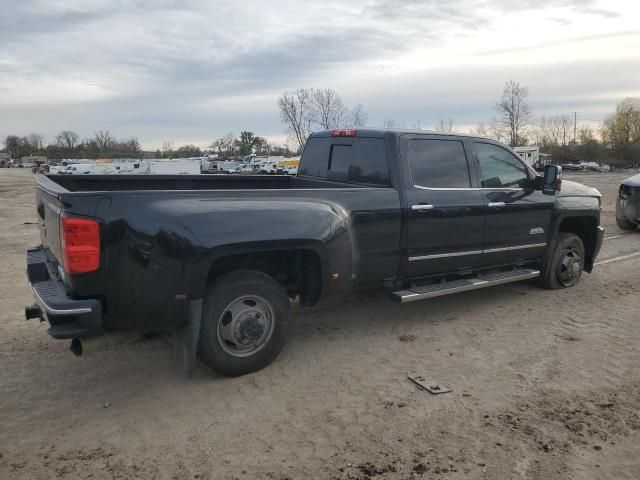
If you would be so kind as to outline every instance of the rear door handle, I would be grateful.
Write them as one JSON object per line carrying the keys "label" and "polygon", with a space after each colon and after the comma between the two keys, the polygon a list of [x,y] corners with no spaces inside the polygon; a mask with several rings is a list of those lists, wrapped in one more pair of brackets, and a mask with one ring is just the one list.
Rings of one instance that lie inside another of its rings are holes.
{"label": "rear door handle", "polygon": [[413,211],[423,211],[430,210],[434,209],[434,205],[428,204],[416,204],[411,207]]}
{"label": "rear door handle", "polygon": [[488,205],[488,207],[493,208],[498,208],[505,207],[505,202],[489,202]]}

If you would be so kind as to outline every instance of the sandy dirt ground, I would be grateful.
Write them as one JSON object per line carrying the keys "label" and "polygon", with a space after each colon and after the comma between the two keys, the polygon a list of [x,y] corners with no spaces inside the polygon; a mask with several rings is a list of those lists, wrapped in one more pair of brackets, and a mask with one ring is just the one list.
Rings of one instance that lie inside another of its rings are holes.
{"label": "sandy dirt ground", "polygon": [[[474,479],[640,479],[640,256],[605,262],[640,250],[640,231],[626,234],[615,227],[614,202],[619,181],[630,174],[573,174],[578,181],[597,187],[604,195],[603,223],[608,230],[597,268],[575,288],[563,291],[542,291],[531,281],[403,305],[394,304],[384,294],[353,297],[343,303],[296,312],[286,347],[274,364],[260,372],[235,379],[217,377],[200,365],[190,380],[183,378],[166,338],[141,339],[96,350],[76,359],[66,343],[48,338],[45,324],[24,321],[23,306],[32,302],[24,271],[24,251],[38,241],[32,176],[29,171],[0,169],[0,479],[129,479],[417,479],[421,478]],[[406,378],[412,370],[452,389],[452,393],[433,395],[420,390]]]}

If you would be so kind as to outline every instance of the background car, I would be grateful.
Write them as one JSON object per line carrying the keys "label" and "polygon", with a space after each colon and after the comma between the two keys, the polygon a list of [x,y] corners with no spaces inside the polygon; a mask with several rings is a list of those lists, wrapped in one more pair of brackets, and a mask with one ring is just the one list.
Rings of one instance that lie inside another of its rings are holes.
{"label": "background car", "polygon": [[619,227],[624,230],[635,230],[640,224],[640,173],[623,181],[619,189],[618,198],[616,204],[616,222]]}

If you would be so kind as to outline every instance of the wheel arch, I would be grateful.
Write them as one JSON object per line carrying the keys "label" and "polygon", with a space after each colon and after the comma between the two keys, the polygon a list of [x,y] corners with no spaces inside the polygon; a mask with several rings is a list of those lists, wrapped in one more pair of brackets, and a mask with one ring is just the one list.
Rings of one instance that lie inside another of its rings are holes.
{"label": "wheel arch", "polygon": [[217,278],[226,273],[236,270],[254,270],[267,274],[284,286],[291,297],[299,294],[302,305],[314,305],[328,289],[328,255],[322,242],[311,240],[300,241],[262,242],[258,243],[225,245],[214,249],[199,262],[198,274],[194,276],[191,286],[192,298],[203,296],[207,286]]}
{"label": "wheel arch", "polygon": [[598,234],[597,229],[599,222],[597,217],[592,215],[578,215],[574,216],[567,216],[559,220],[557,234],[562,233],[572,233],[578,236],[582,241],[585,249],[584,270],[590,273],[593,270],[594,258],[597,253],[598,243]]}

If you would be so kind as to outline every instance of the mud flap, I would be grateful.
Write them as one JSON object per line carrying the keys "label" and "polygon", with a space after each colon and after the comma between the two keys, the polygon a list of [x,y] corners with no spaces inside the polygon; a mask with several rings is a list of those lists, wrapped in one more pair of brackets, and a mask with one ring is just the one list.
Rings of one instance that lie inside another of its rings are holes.
{"label": "mud flap", "polygon": [[540,266],[541,274],[538,280],[539,285],[542,286],[545,284],[550,273],[552,267],[551,263],[553,259],[555,252],[557,242],[556,239],[559,232],[556,232],[556,237],[549,241],[542,258]]}
{"label": "mud flap", "polygon": [[174,336],[174,347],[176,356],[181,366],[186,377],[191,377],[196,365],[197,357],[197,350],[200,333],[203,299],[194,300],[189,303],[188,316],[187,322],[176,330]]}

